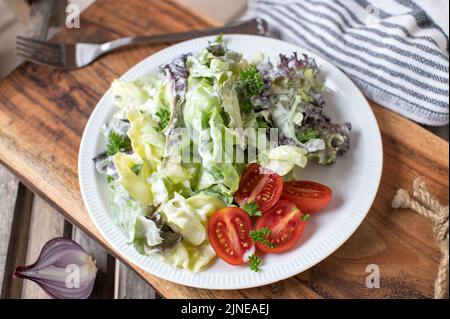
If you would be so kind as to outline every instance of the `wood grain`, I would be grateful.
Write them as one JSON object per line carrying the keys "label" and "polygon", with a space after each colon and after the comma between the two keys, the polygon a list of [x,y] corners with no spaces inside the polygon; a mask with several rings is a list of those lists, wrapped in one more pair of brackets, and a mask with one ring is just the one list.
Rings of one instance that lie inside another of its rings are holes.
{"label": "wood grain", "polygon": [[81,245],[94,259],[98,270],[97,271],[96,281],[92,292],[89,298],[96,299],[112,299],[114,296],[114,284],[115,262],[114,258],[110,255],[94,240],[78,228],[74,226],[72,237],[72,239]]}
{"label": "wood grain", "polygon": [[116,260],[115,265],[115,284],[114,299],[154,299],[158,297],[154,289],[144,280],[140,276],[123,264],[120,261]]}
{"label": "wood grain", "polygon": [[[433,284],[438,264],[439,254],[433,242],[431,225],[424,219],[412,212],[395,211],[389,207],[395,190],[400,187],[408,188],[416,176],[422,176],[428,183],[431,191],[444,203],[448,203],[448,143],[415,124],[372,103],[382,132],[385,161],[380,189],[369,215],[355,234],[334,254],[310,270],[274,285],[238,291],[228,291],[195,289],[173,284],[150,275],[122,260],[147,280],[166,298],[342,298],[346,297],[365,298],[376,297],[385,298],[432,297]],[[102,244],[111,249],[94,226],[85,209],[80,195],[77,174],[77,158],[80,138],[88,117],[111,81],[143,58],[166,46],[154,45],[118,51],[106,56],[87,68],[70,72],[53,71],[27,63],[21,66],[0,84],[0,161],[10,168],[29,186],[48,200],[70,220]],[[200,29],[208,26],[208,22],[169,1],[150,1],[132,0],[125,2],[98,0],[82,14],[80,30],[63,30],[56,38],[70,41],[84,40],[97,41],[109,40],[120,36]],[[381,289],[369,289],[365,288],[366,266],[373,263],[379,265],[381,273]]]}
{"label": "wood grain", "polygon": [[[38,196],[34,196],[31,214],[26,258],[25,265],[29,265],[35,263],[40,253],[43,246],[50,240],[57,237],[62,237],[64,234],[65,221],[63,216],[56,212],[54,208],[48,205],[43,199]],[[51,299],[51,297],[35,283],[31,281],[16,279],[23,282],[22,293],[22,299]]]}
{"label": "wood grain", "polygon": [[18,179],[0,164],[0,228],[0,291],[3,284],[3,278],[7,260],[6,260],[10,236],[14,210],[18,187],[19,183]]}
{"label": "wood grain", "polygon": [[5,265],[0,299],[12,298],[16,299],[21,298],[23,281],[14,279],[13,274],[16,267],[20,265],[25,265],[26,261],[27,248],[31,211],[33,199],[33,195],[23,184],[19,183],[12,221]]}

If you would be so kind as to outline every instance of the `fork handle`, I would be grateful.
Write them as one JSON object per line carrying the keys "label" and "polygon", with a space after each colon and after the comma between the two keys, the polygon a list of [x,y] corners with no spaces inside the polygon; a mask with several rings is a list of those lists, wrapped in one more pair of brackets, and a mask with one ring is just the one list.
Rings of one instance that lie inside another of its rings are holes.
{"label": "fork handle", "polygon": [[101,44],[99,55],[101,55],[116,49],[127,46],[132,45],[147,44],[158,43],[175,42],[182,41],[202,36],[213,35],[222,33],[225,34],[235,33],[252,34],[259,34],[264,35],[267,30],[267,23],[263,19],[258,18],[234,23],[221,27],[195,31],[146,36],[128,37],[122,38]]}

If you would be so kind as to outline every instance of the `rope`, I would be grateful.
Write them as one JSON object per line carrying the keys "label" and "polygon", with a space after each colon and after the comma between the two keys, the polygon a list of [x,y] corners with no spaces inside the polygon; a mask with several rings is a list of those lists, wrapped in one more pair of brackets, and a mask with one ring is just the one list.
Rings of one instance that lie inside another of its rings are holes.
{"label": "rope", "polygon": [[417,212],[434,223],[434,237],[441,253],[441,258],[437,276],[434,288],[434,299],[444,299],[448,294],[449,262],[449,206],[444,206],[439,203],[437,199],[428,192],[425,182],[422,179],[418,178],[413,183],[413,196],[416,198],[412,198],[406,190],[402,189],[398,190],[392,202],[392,207],[397,209],[400,208],[404,208],[413,210]]}

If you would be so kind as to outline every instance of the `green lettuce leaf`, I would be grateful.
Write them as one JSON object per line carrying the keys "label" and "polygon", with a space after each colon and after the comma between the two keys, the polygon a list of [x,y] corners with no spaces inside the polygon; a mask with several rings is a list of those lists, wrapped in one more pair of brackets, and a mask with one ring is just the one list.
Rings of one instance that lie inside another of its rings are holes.
{"label": "green lettuce leaf", "polygon": [[175,192],[174,198],[165,204],[161,205],[160,209],[171,228],[180,233],[183,237],[183,241],[173,249],[167,252],[162,254],[162,258],[171,265],[188,269],[195,272],[207,265],[215,256],[215,252],[208,242],[206,234],[208,218],[217,210],[224,207],[225,203],[216,197],[204,195],[197,195],[186,199]]}
{"label": "green lettuce leaf", "polygon": [[294,167],[297,166],[304,168],[307,163],[307,154],[306,150],[300,147],[295,146],[291,145],[283,145],[269,150],[267,154],[261,154],[261,162],[262,166],[278,174],[279,175],[284,176],[291,172]]}
{"label": "green lettuce leaf", "polygon": [[173,249],[165,253],[161,254],[161,258],[166,262],[176,267],[181,267],[193,272],[197,272],[203,269],[214,259],[216,255],[210,244],[207,241],[198,246],[193,246],[183,242],[179,244]]}
{"label": "green lettuce leaf", "polygon": [[224,207],[225,205],[223,201],[216,197],[211,196],[207,195],[196,195],[198,196],[193,196],[187,199],[186,200],[187,205],[194,211],[197,217],[198,217],[205,227],[207,227],[207,223],[210,216],[216,211]]}
{"label": "green lettuce leaf", "polygon": [[[113,156],[113,161],[118,173],[119,177],[118,181],[134,200],[138,201],[143,208],[153,204],[153,200],[150,185],[147,181],[147,179],[150,175],[150,169],[147,163],[140,158],[137,154],[127,154],[119,152]],[[134,173],[133,167],[137,164],[142,165],[138,175]]]}
{"label": "green lettuce leaf", "polygon": [[111,208],[111,214],[113,221],[127,232],[130,243],[134,240],[135,228],[135,223],[138,216],[144,216],[144,210],[140,204],[136,201],[132,199],[127,191],[121,184],[119,181],[116,180],[109,183],[109,185],[111,192],[110,206]]}
{"label": "green lettuce leaf", "polygon": [[182,235],[186,242],[194,246],[199,245],[207,239],[206,229],[207,227],[207,218],[218,209],[224,207],[224,203],[216,197],[214,197],[203,195],[192,196],[186,200],[184,197],[177,193],[175,193],[173,198],[160,206],[159,210],[165,217],[165,219],[170,227],[175,231]]}
{"label": "green lettuce leaf", "polygon": [[241,128],[243,127],[238,98],[236,91],[236,87],[233,79],[229,78],[220,86],[219,90],[219,94],[222,103],[222,107],[227,115],[229,119],[227,126],[233,128]]}
{"label": "green lettuce leaf", "polygon": [[184,197],[176,193],[175,192],[174,198],[165,203],[162,204],[159,209],[164,215],[169,225],[173,230],[182,235],[185,241],[193,245],[199,245],[206,240],[206,228],[203,224],[200,218],[192,208],[187,203]]}
{"label": "green lettuce leaf", "polygon": [[160,245],[163,241],[161,237],[159,228],[154,221],[150,219],[143,216],[138,216],[135,223],[135,235],[133,243],[135,248],[140,253],[144,255],[150,255],[157,252],[156,246]]}
{"label": "green lettuce leaf", "polygon": [[226,194],[232,194],[237,190],[239,182],[239,173],[233,163],[233,154],[226,154],[223,136],[227,129],[221,116],[221,109],[220,100],[214,88],[214,80],[206,78],[188,78],[188,90],[186,96],[186,102],[183,115],[188,134],[193,142],[193,149],[197,151],[202,161],[202,165],[215,180],[214,183],[222,186]]}
{"label": "green lettuce leaf", "polygon": [[148,102],[149,98],[148,94],[143,90],[141,86],[134,82],[128,82],[116,79],[112,82],[111,86],[112,94],[114,99],[115,105],[122,109],[126,112],[129,108],[135,108],[140,109]]}
{"label": "green lettuce leaf", "polygon": [[128,131],[128,135],[131,141],[133,151],[137,154],[148,164],[149,168],[153,171],[157,170],[161,163],[164,154],[165,138],[163,134],[155,130],[156,123],[149,114],[144,114],[135,108],[134,108],[129,111],[127,115],[131,125],[130,129]]}

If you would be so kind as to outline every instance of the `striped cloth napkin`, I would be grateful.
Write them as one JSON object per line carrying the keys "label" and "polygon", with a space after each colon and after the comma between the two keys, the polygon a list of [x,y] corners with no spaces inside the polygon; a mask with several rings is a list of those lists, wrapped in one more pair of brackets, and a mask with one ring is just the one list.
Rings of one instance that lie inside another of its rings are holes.
{"label": "striped cloth napkin", "polygon": [[283,39],[315,52],[331,61],[348,75],[360,88],[368,98],[417,122],[433,126],[444,125],[449,122],[449,5],[447,0],[312,0],[249,0],[247,16],[259,16],[268,22],[273,32]]}

